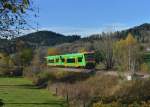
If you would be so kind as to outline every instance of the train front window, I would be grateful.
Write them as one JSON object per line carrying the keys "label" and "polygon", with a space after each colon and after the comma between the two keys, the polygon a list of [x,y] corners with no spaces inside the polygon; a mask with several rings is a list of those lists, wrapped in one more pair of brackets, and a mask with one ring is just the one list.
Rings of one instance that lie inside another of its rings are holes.
{"label": "train front window", "polygon": [[82,57],[78,57],[78,62],[82,62]]}
{"label": "train front window", "polygon": [[54,63],[54,59],[50,59],[49,61],[48,59],[48,63]]}
{"label": "train front window", "polygon": [[59,62],[59,59],[56,59],[56,63]]}
{"label": "train front window", "polygon": [[65,62],[65,59],[63,58],[60,60],[63,62]]}
{"label": "train front window", "polygon": [[85,54],[85,58],[88,59],[94,59],[94,54]]}
{"label": "train front window", "polygon": [[71,59],[67,59],[67,63],[75,63],[75,59],[73,58],[69,58]]}

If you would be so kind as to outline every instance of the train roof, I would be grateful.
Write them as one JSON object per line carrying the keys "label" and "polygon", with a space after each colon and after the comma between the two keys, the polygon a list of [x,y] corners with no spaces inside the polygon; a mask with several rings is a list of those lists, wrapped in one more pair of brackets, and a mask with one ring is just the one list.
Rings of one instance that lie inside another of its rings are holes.
{"label": "train roof", "polygon": [[55,57],[56,57],[63,56],[61,57],[66,56],[73,56],[78,55],[89,54],[93,54],[95,52],[93,51],[89,52],[76,53],[65,54],[55,55],[50,55],[44,58]]}

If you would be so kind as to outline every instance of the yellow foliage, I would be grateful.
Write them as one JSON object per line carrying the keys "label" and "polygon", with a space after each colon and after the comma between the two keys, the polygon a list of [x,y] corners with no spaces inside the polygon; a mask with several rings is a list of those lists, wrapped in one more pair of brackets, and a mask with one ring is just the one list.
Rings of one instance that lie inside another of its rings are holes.
{"label": "yellow foliage", "polygon": [[127,64],[127,58],[128,60],[127,55],[127,49],[126,40],[120,39],[122,40],[117,41],[114,46],[114,52],[113,50],[116,61],[119,63],[120,69],[119,67],[120,70],[118,71],[122,70],[120,71],[125,71],[128,65]]}
{"label": "yellow foliage", "polygon": [[148,64],[144,63],[142,65],[141,63],[140,69],[141,67],[141,71],[146,72],[150,71],[149,70],[149,68]]}
{"label": "yellow foliage", "polygon": [[134,63],[135,60],[138,59],[138,53],[139,49],[137,41],[132,35],[130,32],[127,37],[125,38],[127,39],[122,39],[116,42],[114,46],[114,55],[116,58],[116,60],[119,65],[120,67],[121,65],[121,69],[123,69],[127,71],[127,70],[130,71],[131,69],[131,63]]}
{"label": "yellow foliage", "polygon": [[109,104],[105,104],[101,102],[97,103],[96,103],[92,106],[95,107],[122,107],[122,105],[121,104],[117,102],[113,102]]}
{"label": "yellow foliage", "polygon": [[9,57],[1,53],[0,54],[0,64],[8,64],[9,62]]}
{"label": "yellow foliage", "polygon": [[58,49],[56,48],[48,48],[47,54],[50,55],[56,55],[60,53]]}
{"label": "yellow foliage", "polygon": [[86,52],[86,49],[82,47],[77,51],[79,52],[83,53],[81,52]]}
{"label": "yellow foliage", "polygon": [[127,45],[133,45],[137,43],[136,39],[133,37],[131,33],[130,32],[125,40]]}
{"label": "yellow foliage", "polygon": [[[96,103],[92,106],[95,107],[123,107],[123,104],[117,103],[119,102],[114,102],[107,104],[105,104],[101,102],[97,103]],[[131,104],[125,106],[128,107],[150,107],[150,101],[147,102],[142,102],[142,104],[139,104],[135,102]]]}

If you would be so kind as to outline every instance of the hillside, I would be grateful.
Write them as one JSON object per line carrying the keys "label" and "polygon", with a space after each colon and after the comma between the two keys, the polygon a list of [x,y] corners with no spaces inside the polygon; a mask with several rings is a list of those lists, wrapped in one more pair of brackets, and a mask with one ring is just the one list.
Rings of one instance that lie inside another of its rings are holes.
{"label": "hillside", "polygon": [[104,38],[108,36],[110,36],[114,39],[120,39],[124,38],[123,39],[127,37],[128,33],[132,33],[132,34],[138,41],[139,42],[144,46],[149,46],[150,38],[150,24],[144,23],[146,24],[143,24],[139,26],[134,27],[126,30],[114,32],[115,33],[104,33],[104,32],[100,34],[96,34],[86,37],[82,38],[79,40],[72,43],[68,43],[57,45],[54,47],[57,48],[62,51],[60,52],[63,53],[72,53],[72,52],[74,53],[84,49],[88,51],[93,50],[94,50],[95,44],[95,43],[99,41],[99,44],[103,39]]}
{"label": "hillside", "polygon": [[117,31],[117,35],[119,38],[126,37],[128,33],[132,33],[137,39],[139,42],[145,43],[150,41],[150,24],[148,23],[144,23],[144,24],[137,26],[134,27],[129,29],[118,32]]}
{"label": "hillside", "polygon": [[3,51],[8,53],[12,53],[16,51],[17,45],[24,47],[31,48],[33,49],[36,48],[43,46],[52,46],[64,43],[67,43],[75,41],[80,39],[80,36],[74,35],[70,36],[66,36],[62,34],[60,34],[50,31],[37,31],[39,32],[32,33],[25,35],[21,36],[11,40],[1,39],[0,40],[0,51]]}
{"label": "hillside", "polygon": [[144,24],[137,26],[135,26],[135,27],[120,31],[117,31],[113,33],[110,33],[104,32],[100,34],[94,34],[88,37],[83,38],[83,40],[90,41],[88,40],[93,40],[102,39],[104,37],[108,36],[108,35],[112,37],[112,38],[119,39],[126,38],[129,32],[130,33],[138,40],[138,41],[142,43],[146,43],[150,42],[150,24],[148,23],[144,23]]}
{"label": "hillside", "polygon": [[[64,43],[73,43],[71,42],[75,42],[73,44],[69,44],[64,46],[60,46],[60,47],[68,50],[68,49],[72,51],[72,49],[77,50],[77,48],[81,48],[82,43],[83,44],[86,45],[90,45],[85,42],[93,42],[93,40],[100,40],[107,35],[108,35],[107,33],[95,34],[88,37],[80,38],[80,36],[76,35],[68,36],[50,31],[37,31],[39,32],[31,33],[20,37],[14,38],[16,39],[10,40],[0,39],[0,51],[4,51],[10,53],[16,52],[16,50],[18,43],[21,47],[23,44],[23,47],[32,48],[32,49],[37,48],[43,46],[49,47],[52,46],[60,45]],[[146,23],[126,30],[120,31],[118,31],[114,33],[109,34],[111,37],[119,39],[124,38],[126,37],[128,33],[132,33],[139,42],[144,43],[149,43],[150,41],[150,24]],[[64,47],[68,47],[69,48],[66,48]],[[73,41],[78,41],[76,42]]]}
{"label": "hillside", "polygon": [[68,42],[72,42],[76,40],[79,40],[80,38],[81,37],[76,35],[70,36],[66,36],[62,34],[57,33],[50,31],[41,31],[33,33],[32,33],[16,38],[15,41],[17,40],[21,40],[29,44],[31,44],[41,46],[52,46],[54,45],[63,43]]}

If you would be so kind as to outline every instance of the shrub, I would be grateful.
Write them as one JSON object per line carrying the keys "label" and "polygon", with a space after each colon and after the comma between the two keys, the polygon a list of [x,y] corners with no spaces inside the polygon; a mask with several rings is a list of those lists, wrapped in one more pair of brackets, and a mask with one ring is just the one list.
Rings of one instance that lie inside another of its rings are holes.
{"label": "shrub", "polygon": [[77,81],[74,83],[62,83],[49,84],[48,88],[54,92],[55,92],[57,88],[57,95],[60,95],[66,97],[68,96],[69,100],[69,102],[71,105],[71,107],[81,107],[78,105],[86,105],[86,106],[90,104],[91,103],[91,99],[97,96],[108,96],[112,95],[113,92],[115,92],[115,89],[114,89],[118,83],[118,78],[111,76],[102,75],[100,76],[94,76],[89,78],[84,81]]}
{"label": "shrub", "polygon": [[139,102],[144,101],[148,101],[150,98],[150,80],[135,80],[137,81],[133,81],[122,84],[121,88],[119,88],[121,89],[117,91],[114,95],[115,96],[119,99],[121,103],[129,103],[127,104],[131,103],[135,102],[135,101],[139,103]]}
{"label": "shrub", "polygon": [[93,107],[123,107],[123,105],[117,102],[113,102],[109,104],[105,104],[101,102],[93,104]]}
{"label": "shrub", "polygon": [[149,64],[143,63],[143,65],[142,63],[140,67],[142,72],[148,72],[150,69],[148,65]]}
{"label": "shrub", "polygon": [[150,101],[147,102],[143,102],[139,104],[140,103],[134,102],[133,103],[128,105],[126,104],[122,104],[118,102],[114,102],[107,104],[103,104],[105,103],[100,102],[93,104],[93,107],[150,107]]}
{"label": "shrub", "polygon": [[55,77],[53,73],[51,72],[42,72],[38,74],[37,74],[36,78],[34,82],[34,84],[40,86],[45,86],[43,87],[47,86],[48,81],[51,80],[55,80]]}
{"label": "shrub", "polygon": [[78,81],[74,83],[64,83],[60,82],[54,83],[50,83],[48,87],[51,91],[52,89],[55,94],[57,88],[57,95],[60,95],[70,99],[68,99],[70,106],[73,107],[79,107],[82,105],[91,107],[92,105],[95,107],[124,107],[122,106],[128,107],[150,107],[145,105],[149,105],[150,95],[150,80],[137,80],[120,82],[120,81],[118,78],[118,77],[107,75],[97,75],[87,79],[84,81]]}

